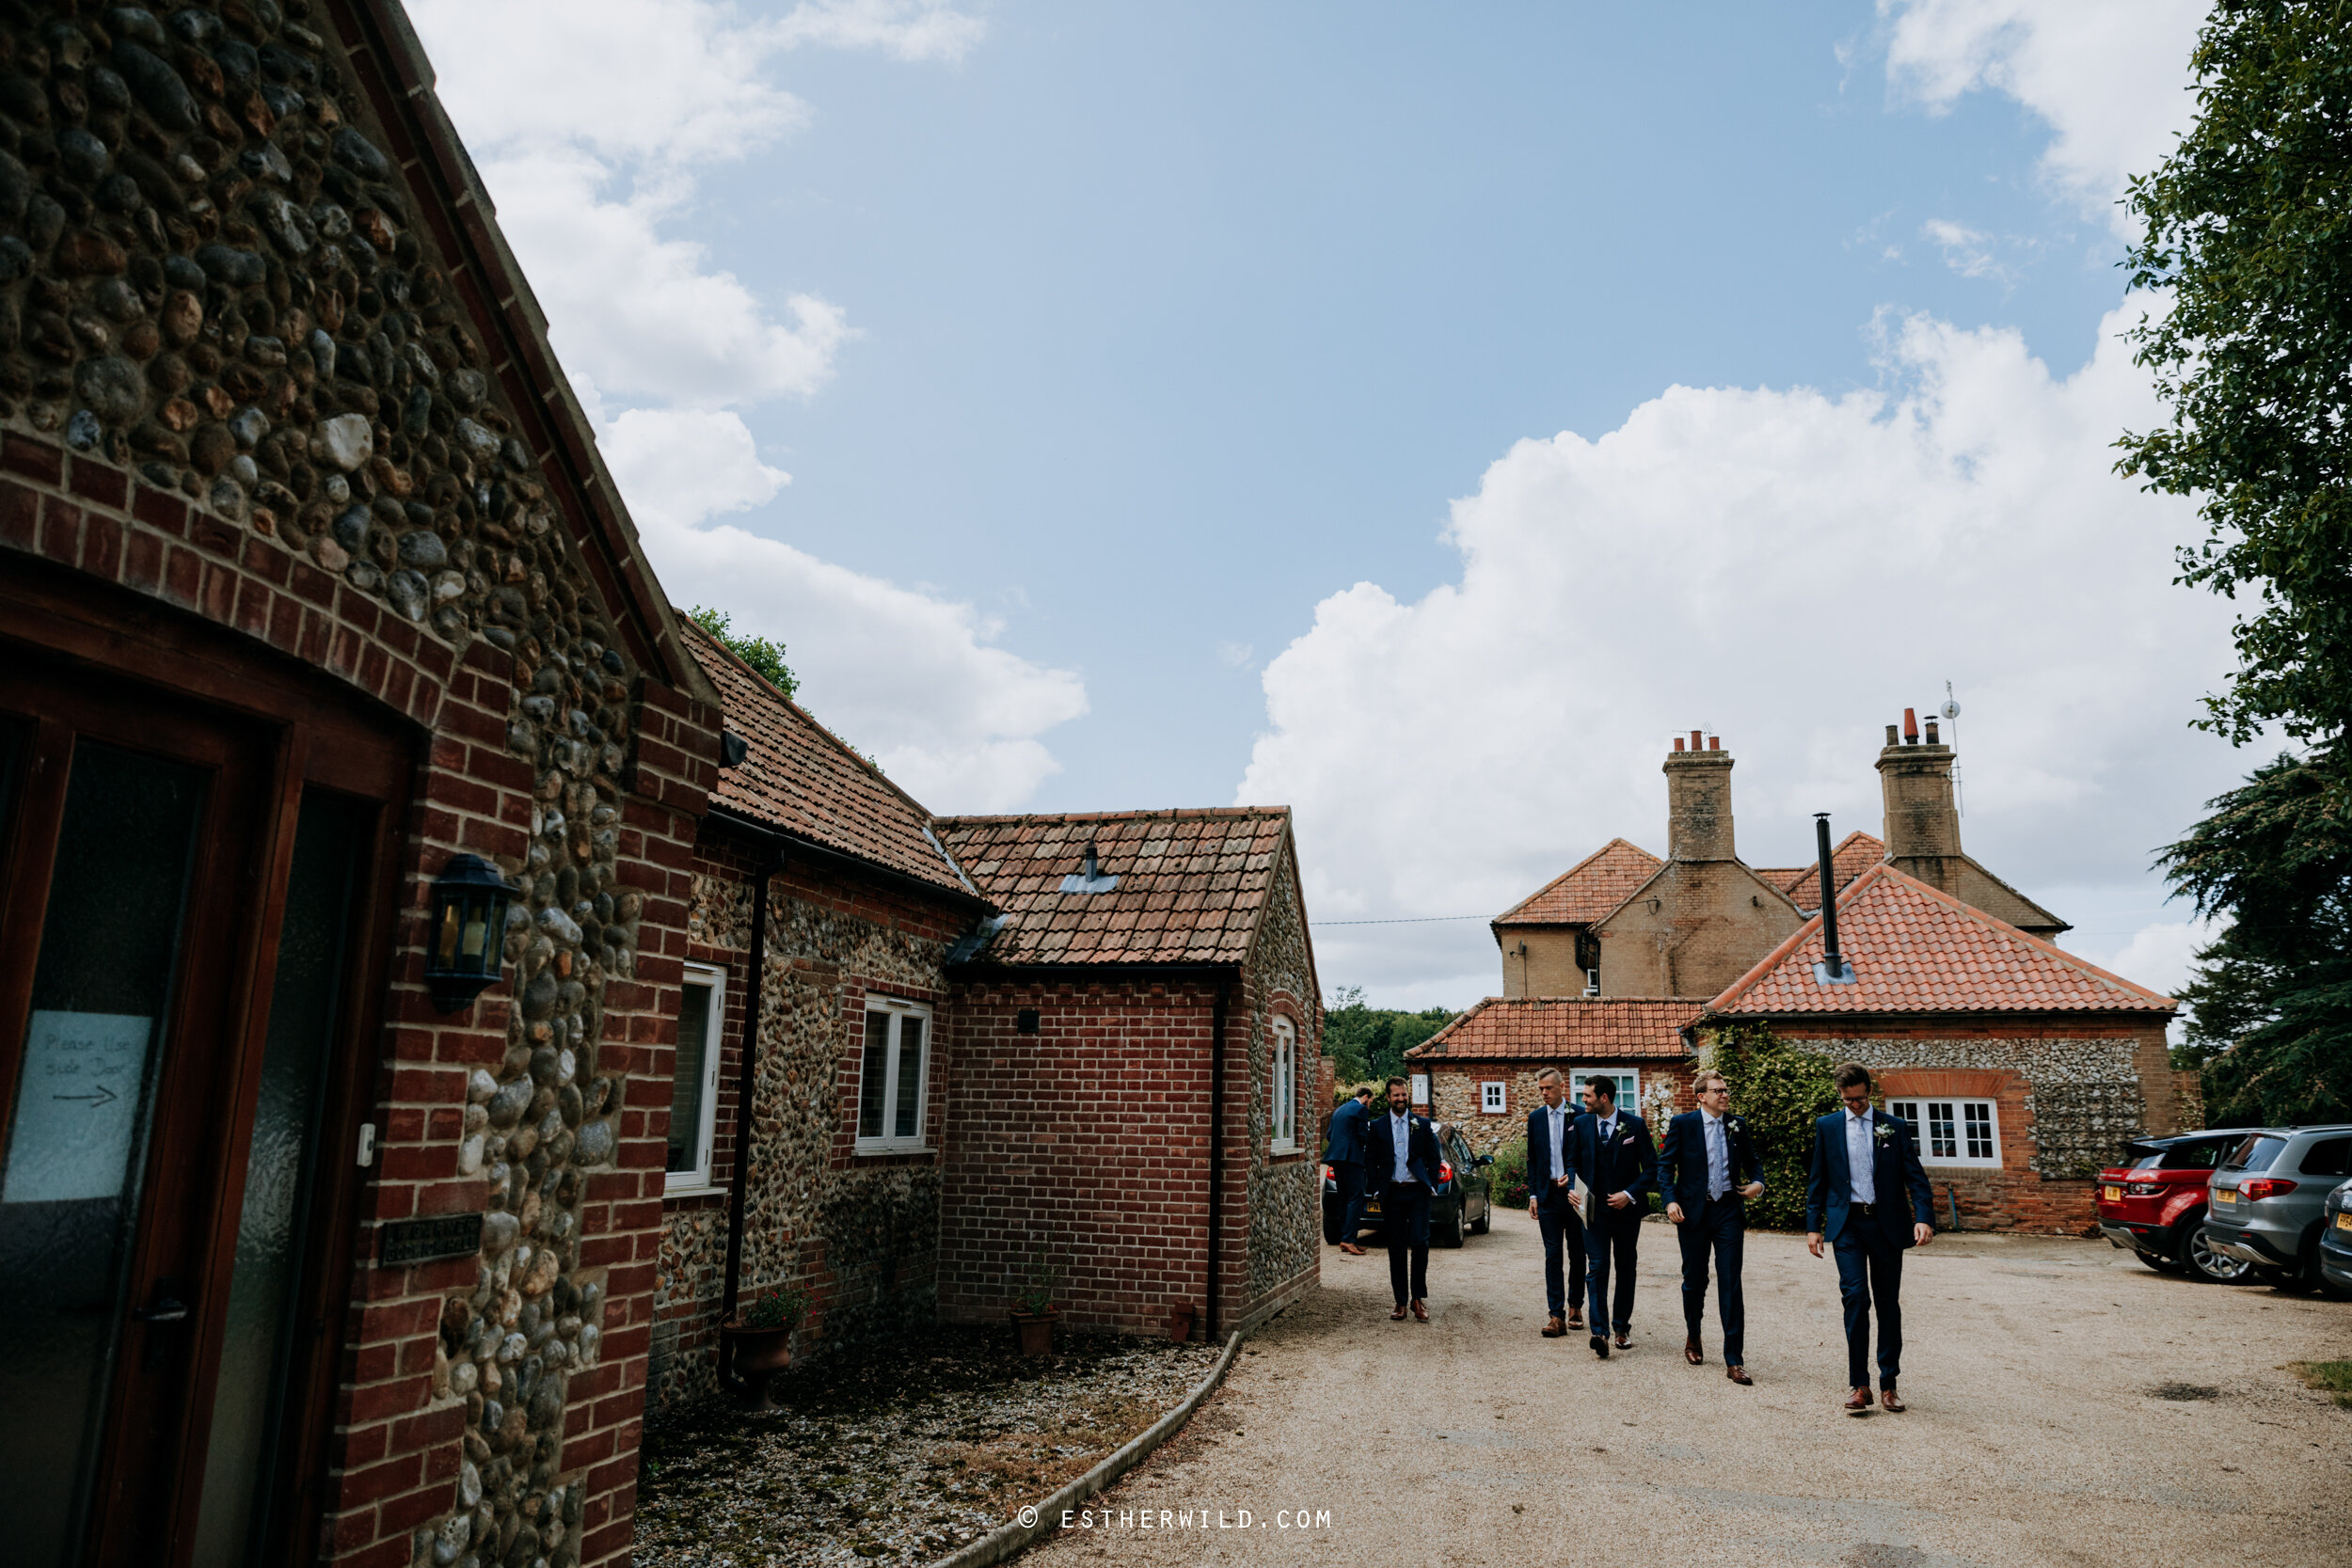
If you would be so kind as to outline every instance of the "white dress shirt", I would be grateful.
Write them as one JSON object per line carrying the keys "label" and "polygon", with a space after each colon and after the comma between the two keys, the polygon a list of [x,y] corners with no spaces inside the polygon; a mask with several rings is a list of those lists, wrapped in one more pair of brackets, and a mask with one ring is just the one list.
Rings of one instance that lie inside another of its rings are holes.
{"label": "white dress shirt", "polygon": [[1867,1112],[1859,1117],[1850,1111],[1846,1112],[1845,1133],[1850,1166],[1851,1201],[1857,1204],[1870,1204],[1876,1201],[1874,1176],[1874,1143],[1870,1115]]}
{"label": "white dress shirt", "polygon": [[1391,1132],[1394,1165],[1392,1180],[1401,1182],[1417,1181],[1409,1167],[1409,1138],[1411,1124],[1409,1116],[1400,1116],[1391,1111]]}
{"label": "white dress shirt", "polygon": [[1731,1181],[1726,1135],[1722,1118],[1701,1109],[1702,1123],[1706,1140],[1708,1169],[1708,1192],[1710,1199],[1720,1199],[1730,1189]]}
{"label": "white dress shirt", "polygon": [[1565,1106],[1546,1106],[1549,1121],[1549,1148],[1550,1159],[1549,1169],[1554,1179],[1566,1175],[1564,1144],[1564,1138],[1567,1117]]}

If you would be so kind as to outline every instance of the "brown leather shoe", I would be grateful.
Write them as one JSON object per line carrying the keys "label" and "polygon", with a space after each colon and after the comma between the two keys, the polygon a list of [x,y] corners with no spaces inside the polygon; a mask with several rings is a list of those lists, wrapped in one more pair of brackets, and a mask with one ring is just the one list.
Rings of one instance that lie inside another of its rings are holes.
{"label": "brown leather shoe", "polygon": [[1361,1246],[1348,1241],[1338,1243],[1339,1250],[1346,1254],[1354,1256],[1365,1256],[1365,1249]]}
{"label": "brown leather shoe", "polygon": [[1570,1309],[1566,1319],[1566,1328],[1571,1332],[1581,1332],[1585,1328],[1582,1309],[1579,1307]]}
{"label": "brown leather shoe", "polygon": [[1430,1321],[1428,1312],[1423,1302],[1418,1298],[1410,1302],[1410,1310],[1414,1319],[1421,1323],[1426,1323]]}
{"label": "brown leather shoe", "polygon": [[1742,1386],[1751,1386],[1754,1382],[1741,1366],[1731,1365],[1726,1367],[1726,1376],[1728,1380]]}
{"label": "brown leather shoe", "polygon": [[1407,1315],[1407,1307],[1403,1304],[1397,1304],[1391,1315],[1391,1321],[1404,1321]]}
{"label": "brown leather shoe", "polygon": [[1867,1386],[1852,1388],[1843,1407],[1848,1416],[1867,1416],[1872,1404],[1872,1394]]}
{"label": "brown leather shoe", "polygon": [[1896,1388],[1892,1384],[1883,1387],[1880,1398],[1880,1402],[1883,1409],[1889,1413],[1902,1413],[1908,1408],[1898,1396]]}
{"label": "brown leather shoe", "polygon": [[1564,1337],[1566,1332],[1565,1324],[1560,1315],[1554,1314],[1548,1318],[1546,1325],[1542,1331],[1542,1337],[1549,1338]]}
{"label": "brown leather shoe", "polygon": [[1617,1349],[1622,1350],[1630,1349],[1629,1335],[1620,1333],[1615,1336],[1614,1342]]}
{"label": "brown leather shoe", "polygon": [[1696,1338],[1686,1338],[1684,1353],[1687,1361],[1693,1366],[1703,1365],[1706,1359],[1704,1352]]}

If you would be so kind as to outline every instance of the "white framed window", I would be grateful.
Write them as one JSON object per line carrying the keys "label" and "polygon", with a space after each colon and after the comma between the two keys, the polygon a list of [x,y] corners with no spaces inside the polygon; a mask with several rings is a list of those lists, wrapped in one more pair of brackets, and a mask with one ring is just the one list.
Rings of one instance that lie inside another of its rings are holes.
{"label": "white framed window", "polygon": [[1483,1081],[1480,1085],[1481,1093],[1480,1106],[1482,1115],[1504,1115],[1507,1110],[1507,1094],[1505,1081]]}
{"label": "white framed window", "polygon": [[1269,1106],[1272,1153],[1290,1153],[1297,1151],[1296,1044],[1295,1027],[1287,1018],[1277,1016],[1271,1020],[1272,1060]]}
{"label": "white framed window", "polygon": [[868,999],[865,1015],[862,1069],[859,1080],[855,1148],[858,1154],[925,1151],[931,1015],[930,1009],[915,1003],[879,997]]}
{"label": "white framed window", "polygon": [[682,1192],[711,1186],[714,1134],[724,1009],[725,971],[715,966],[689,961],[684,967],[666,1163],[665,1192]]}
{"label": "white framed window", "polygon": [[1570,1071],[1568,1080],[1571,1097],[1578,1110],[1588,1109],[1586,1085],[1591,1078],[1599,1077],[1612,1081],[1616,1088],[1615,1106],[1619,1113],[1629,1111],[1636,1115],[1641,1115],[1639,1097],[1640,1082],[1639,1074],[1636,1070],[1578,1068]]}
{"label": "white framed window", "polygon": [[1911,1124],[1924,1164],[1999,1167],[2001,1160],[1995,1102],[1989,1100],[1889,1100],[1888,1112]]}
{"label": "white framed window", "polygon": [[1600,973],[1598,967],[1589,967],[1584,970],[1585,983],[1583,994],[1588,997],[1597,997],[1600,993]]}

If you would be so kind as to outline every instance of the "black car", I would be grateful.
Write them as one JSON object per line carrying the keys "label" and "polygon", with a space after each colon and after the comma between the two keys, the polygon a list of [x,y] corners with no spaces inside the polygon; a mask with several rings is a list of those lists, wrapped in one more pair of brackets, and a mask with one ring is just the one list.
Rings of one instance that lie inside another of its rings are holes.
{"label": "black car", "polygon": [[[1486,1234],[1491,1227],[1491,1156],[1475,1154],[1466,1139],[1453,1124],[1441,1123],[1435,1126],[1440,1151],[1440,1184],[1433,1197],[1431,1215],[1432,1244],[1443,1247],[1461,1247],[1467,1234]],[[1325,1239],[1329,1244],[1358,1239],[1342,1235],[1343,1214],[1332,1168],[1323,1165],[1323,1215]],[[1378,1200],[1366,1199],[1362,1227],[1377,1231],[1382,1224]]]}

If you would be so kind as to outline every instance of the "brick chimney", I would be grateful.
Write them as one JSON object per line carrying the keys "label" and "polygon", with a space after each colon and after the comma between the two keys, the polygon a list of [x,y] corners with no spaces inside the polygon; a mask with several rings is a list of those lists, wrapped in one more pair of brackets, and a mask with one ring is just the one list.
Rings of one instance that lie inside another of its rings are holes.
{"label": "brick chimney", "polygon": [[1901,871],[1949,893],[1963,847],[1951,775],[1955,759],[1954,750],[1941,743],[1936,721],[1930,719],[1923,743],[1914,709],[1906,709],[1899,742],[1892,725],[1876,767],[1882,777],[1884,839],[1888,860]]}
{"label": "brick chimney", "polygon": [[1702,747],[1703,731],[1691,732],[1688,751],[1677,737],[1663,766],[1669,787],[1668,858],[1673,861],[1725,861],[1735,859],[1733,816],[1728,785],[1733,757],[1721,749],[1718,737],[1706,736]]}

